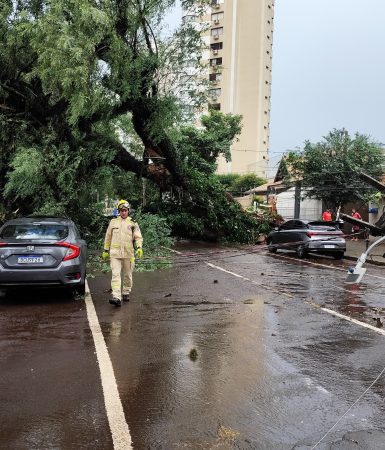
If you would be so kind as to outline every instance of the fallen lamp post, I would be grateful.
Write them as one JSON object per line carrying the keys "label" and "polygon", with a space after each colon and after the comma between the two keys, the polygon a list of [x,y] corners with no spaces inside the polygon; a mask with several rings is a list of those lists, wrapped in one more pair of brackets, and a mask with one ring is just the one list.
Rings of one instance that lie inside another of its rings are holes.
{"label": "fallen lamp post", "polygon": [[372,249],[379,244],[385,241],[385,236],[383,236],[371,244],[363,254],[358,258],[357,263],[355,267],[350,267],[348,270],[348,274],[345,283],[352,284],[359,284],[366,272],[366,270],[363,266]]}

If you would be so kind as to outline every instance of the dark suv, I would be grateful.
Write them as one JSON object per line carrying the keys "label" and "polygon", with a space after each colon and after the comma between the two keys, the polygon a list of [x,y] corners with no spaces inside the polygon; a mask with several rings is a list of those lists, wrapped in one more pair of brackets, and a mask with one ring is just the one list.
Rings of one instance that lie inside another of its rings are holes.
{"label": "dark suv", "polygon": [[296,251],[298,257],[303,258],[310,252],[323,254],[332,256],[336,259],[341,259],[346,251],[346,242],[337,222],[313,221],[294,219],[286,222],[281,225],[275,230],[269,233],[267,242],[269,251],[274,253],[279,249],[291,249]]}
{"label": "dark suv", "polygon": [[86,242],[82,239],[74,223],[69,219],[54,217],[27,217],[8,221],[0,227],[0,287],[27,285],[42,286],[65,286],[79,294],[84,294],[85,284],[87,249]]}

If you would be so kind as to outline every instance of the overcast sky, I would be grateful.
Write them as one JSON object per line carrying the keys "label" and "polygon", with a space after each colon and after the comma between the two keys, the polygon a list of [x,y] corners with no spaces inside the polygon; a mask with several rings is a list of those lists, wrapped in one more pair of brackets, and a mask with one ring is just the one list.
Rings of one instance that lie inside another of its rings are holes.
{"label": "overcast sky", "polygon": [[[273,169],[283,152],[303,146],[305,140],[316,142],[334,128],[345,128],[352,133],[358,132],[369,135],[378,142],[385,143],[385,0],[275,0],[275,16],[273,50],[271,122],[270,139],[270,164]],[[171,23],[180,21],[181,10],[177,8],[169,19]]]}
{"label": "overcast sky", "polygon": [[369,135],[375,140],[385,144],[385,50],[385,0],[276,0],[273,49],[270,159],[272,167],[278,160],[281,152],[303,146],[305,140],[317,142],[332,129],[345,127],[351,133],[357,132]]}

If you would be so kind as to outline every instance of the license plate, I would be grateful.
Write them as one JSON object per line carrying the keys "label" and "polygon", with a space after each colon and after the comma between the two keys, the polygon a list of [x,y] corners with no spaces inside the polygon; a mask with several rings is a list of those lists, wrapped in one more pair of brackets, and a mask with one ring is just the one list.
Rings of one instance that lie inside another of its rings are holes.
{"label": "license plate", "polygon": [[18,263],[21,264],[30,264],[43,263],[43,257],[41,256],[20,256],[22,257],[18,257]]}
{"label": "license plate", "polygon": [[335,245],[325,245],[324,248],[329,248],[327,249],[335,248]]}

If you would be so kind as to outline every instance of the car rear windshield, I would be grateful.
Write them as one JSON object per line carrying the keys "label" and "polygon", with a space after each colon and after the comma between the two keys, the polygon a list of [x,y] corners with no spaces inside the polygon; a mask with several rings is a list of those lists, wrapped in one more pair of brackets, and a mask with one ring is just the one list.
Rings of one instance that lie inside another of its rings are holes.
{"label": "car rear windshield", "polygon": [[64,225],[56,224],[35,223],[31,224],[26,224],[8,225],[3,229],[1,234],[1,238],[6,239],[31,240],[60,240],[65,238],[68,234],[68,227]]}
{"label": "car rear windshield", "polygon": [[335,225],[329,224],[325,224],[325,222],[309,222],[308,224],[308,228],[312,230],[325,231],[335,231],[340,229]]}

